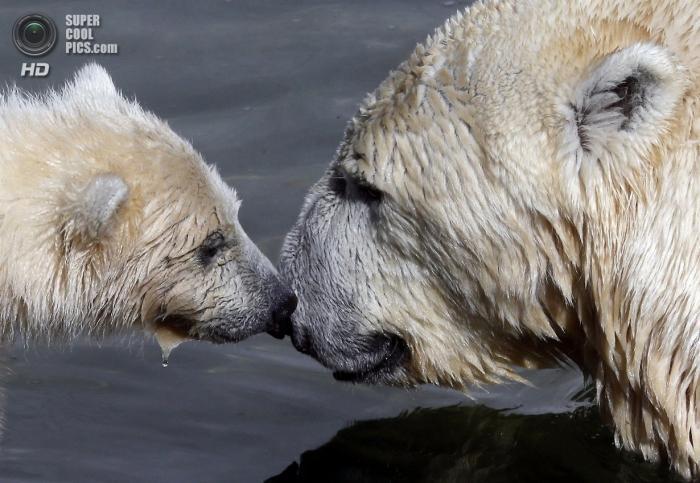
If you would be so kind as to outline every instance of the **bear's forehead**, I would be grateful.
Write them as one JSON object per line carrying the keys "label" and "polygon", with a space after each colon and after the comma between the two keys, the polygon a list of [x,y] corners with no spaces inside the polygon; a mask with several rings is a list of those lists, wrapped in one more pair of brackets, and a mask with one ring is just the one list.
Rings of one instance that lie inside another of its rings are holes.
{"label": "bear's forehead", "polygon": [[[362,105],[370,120],[410,113],[423,100],[426,89],[451,87],[470,94],[473,101],[481,108],[509,102],[509,93],[527,91],[542,98],[542,89],[569,81],[593,61],[621,48],[643,41],[663,41],[666,34],[652,25],[661,21],[652,17],[648,12],[657,11],[659,16],[664,16],[663,4],[676,4],[679,0],[640,0],[632,3],[627,0],[593,0],[589,2],[527,2],[497,0],[478,3],[455,15],[423,43],[418,45],[408,60],[398,67]],[[676,33],[684,34],[683,29],[694,28],[681,22]],[[647,9],[638,4],[648,4]]]}
{"label": "bear's forehead", "polygon": [[435,124],[426,118],[436,113],[427,112],[426,105],[436,105],[430,99],[439,96],[451,104],[448,109],[459,108],[461,117],[479,131],[510,136],[521,127],[552,117],[557,108],[555,103],[567,94],[566,89],[575,85],[589,65],[611,52],[658,35],[643,25],[650,19],[634,19],[611,7],[616,2],[607,0],[596,8],[586,8],[579,2],[531,2],[493,1],[474,5],[464,14],[457,14],[423,44],[418,45],[408,61],[400,65],[363,103],[350,125],[340,151],[350,168],[365,169],[389,159],[376,151],[381,151],[386,137],[402,133],[421,135]]}

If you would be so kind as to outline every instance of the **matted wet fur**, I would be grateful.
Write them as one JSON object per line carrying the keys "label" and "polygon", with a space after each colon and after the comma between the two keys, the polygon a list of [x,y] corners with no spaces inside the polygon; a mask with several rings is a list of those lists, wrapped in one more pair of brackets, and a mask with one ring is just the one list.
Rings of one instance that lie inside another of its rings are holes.
{"label": "matted wet fur", "polygon": [[617,444],[640,452],[649,460],[667,459],[685,478],[700,477],[700,422],[698,413],[700,325],[700,161],[698,105],[700,62],[700,13],[697,5],[679,0],[620,0],[560,1],[507,0],[481,2],[452,18],[422,45],[368,97],[353,120],[328,171],[309,192],[297,224],[288,235],[281,265],[301,300],[292,335],[297,348],[317,358],[344,380],[405,385],[429,383],[456,388],[517,378],[514,365],[535,366],[564,359],[574,360],[596,380],[601,411],[614,425]]}
{"label": "matted wet fur", "polygon": [[95,64],[84,67],[63,89],[36,96],[11,88],[0,98],[0,336],[5,339],[16,337],[69,338],[78,334],[100,335],[124,328],[141,327],[153,332],[164,328],[180,337],[222,342],[237,341],[255,333],[274,329],[274,310],[292,296],[269,262],[249,239],[238,222],[239,203],[235,191],[226,185],[213,167],[205,164],[200,155],[162,121],[119,93],[105,70]]}

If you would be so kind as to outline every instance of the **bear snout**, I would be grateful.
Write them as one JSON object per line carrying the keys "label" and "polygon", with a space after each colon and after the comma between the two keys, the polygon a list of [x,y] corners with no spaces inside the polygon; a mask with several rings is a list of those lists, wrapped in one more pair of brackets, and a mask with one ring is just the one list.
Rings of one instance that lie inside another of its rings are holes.
{"label": "bear snout", "polygon": [[282,339],[286,336],[292,336],[292,322],[291,317],[297,307],[298,299],[296,295],[289,289],[284,289],[273,297],[271,312],[270,328],[267,333],[278,339]]}
{"label": "bear snout", "polygon": [[347,382],[357,382],[371,383],[388,382],[394,379],[396,371],[404,365],[410,357],[410,351],[407,344],[403,338],[395,334],[383,333],[375,333],[362,338],[359,345],[361,349],[353,360],[347,361],[344,368],[333,372],[333,377],[337,380]]}

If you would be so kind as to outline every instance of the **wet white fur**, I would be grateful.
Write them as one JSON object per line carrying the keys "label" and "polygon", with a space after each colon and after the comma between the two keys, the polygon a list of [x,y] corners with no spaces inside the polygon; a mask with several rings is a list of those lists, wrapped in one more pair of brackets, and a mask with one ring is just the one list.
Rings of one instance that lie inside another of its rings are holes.
{"label": "wet white fur", "polygon": [[[35,96],[12,87],[0,98],[0,334],[4,337],[69,337],[82,333],[102,334],[125,327],[148,327],[170,313],[194,318],[204,326],[236,320],[241,322],[241,332],[248,334],[256,318],[268,317],[269,301],[262,285],[252,274],[271,274],[275,271],[243,232],[236,217],[240,203],[235,193],[189,144],[170,129],[167,124],[118,92],[105,69],[93,64],[83,68],[63,89]],[[207,272],[197,265],[193,250],[214,230],[222,230],[233,247],[222,254],[222,264]]]}
{"label": "wet white fur", "polygon": [[[682,0],[505,0],[480,2],[449,20],[368,98],[353,122],[351,135],[337,160],[344,173],[374,185],[386,195],[370,217],[367,207],[354,208],[324,191],[325,178],[308,196],[298,227],[290,234],[284,260],[300,289],[299,323],[322,335],[315,343],[334,340],[330,324],[339,310],[348,318],[348,300],[352,300],[360,333],[396,332],[408,341],[412,355],[406,382],[426,382],[454,387],[513,378],[513,364],[536,365],[558,354],[575,358],[596,380],[601,411],[614,423],[618,443],[655,461],[664,454],[685,477],[700,477],[700,112],[700,9]],[[607,90],[641,67],[652,75],[644,104],[626,121],[619,110],[607,108],[616,96]],[[300,256],[298,250],[331,246],[323,264],[314,264],[314,253]],[[327,223],[340,209],[349,225],[332,230]],[[576,111],[588,110],[585,125],[577,125]]]}

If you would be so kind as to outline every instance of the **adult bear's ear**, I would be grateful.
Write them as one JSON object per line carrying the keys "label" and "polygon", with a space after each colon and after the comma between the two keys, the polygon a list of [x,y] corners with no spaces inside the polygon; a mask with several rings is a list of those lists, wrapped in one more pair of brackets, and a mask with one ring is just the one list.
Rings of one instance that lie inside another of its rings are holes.
{"label": "adult bear's ear", "polygon": [[119,209],[127,199],[129,194],[129,189],[123,178],[115,174],[99,174],[90,179],[86,185],[79,189],[73,194],[72,199],[67,207],[67,218],[64,222],[63,227],[64,236],[75,241],[92,242],[100,241],[107,235]]}
{"label": "adult bear's ear", "polygon": [[588,162],[603,162],[611,156],[619,163],[640,159],[640,153],[648,153],[667,128],[688,84],[687,72],[665,48],[651,44],[636,44],[610,54],[590,67],[574,88],[564,108],[565,123],[565,153],[568,161],[574,163],[577,172]]}

